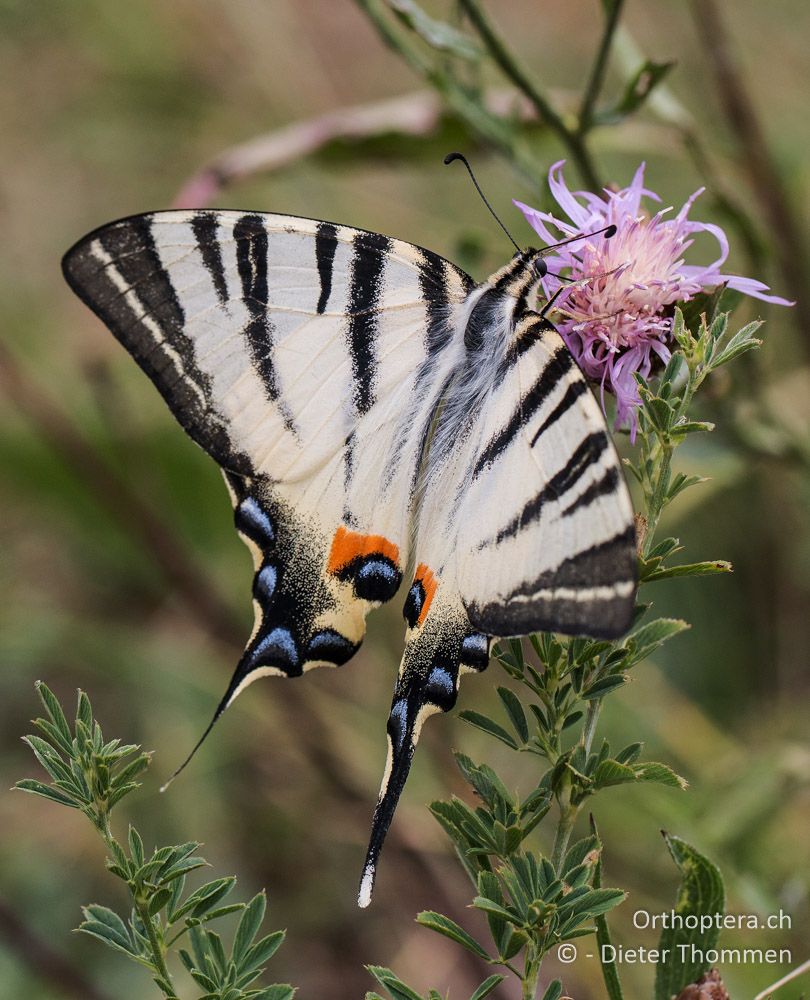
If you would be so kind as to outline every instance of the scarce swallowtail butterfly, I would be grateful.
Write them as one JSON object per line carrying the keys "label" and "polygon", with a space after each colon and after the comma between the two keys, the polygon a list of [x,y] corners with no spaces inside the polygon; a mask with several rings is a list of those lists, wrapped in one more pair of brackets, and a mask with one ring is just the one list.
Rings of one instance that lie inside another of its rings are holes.
{"label": "scarce swallowtail butterfly", "polygon": [[524,250],[482,284],[433,251],[375,233],[323,221],[254,212],[203,210],[147,213],[105,225],[80,240],[64,257],[63,270],[72,289],[107,325],[157,387],[181,426],[221,467],[233,502],[236,528],[254,556],[254,629],[211,723],[258,676],[296,677],[317,666],[343,666],[361,646],[368,612],[404,590],[405,645],[388,722],[388,754],[360,887],[359,904],[369,905],[381,847],[406,780],[422,725],[429,715],[454,707],[461,673],[486,668],[491,638],[544,630],[616,638],[630,626],[636,587],[633,509],[602,412],[559,334],[534,303],[545,267],[541,251]]}

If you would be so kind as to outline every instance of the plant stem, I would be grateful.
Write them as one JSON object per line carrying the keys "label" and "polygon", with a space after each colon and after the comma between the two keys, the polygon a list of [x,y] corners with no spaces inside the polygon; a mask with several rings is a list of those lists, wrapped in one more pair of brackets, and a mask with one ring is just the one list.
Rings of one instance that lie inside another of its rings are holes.
{"label": "plant stem", "polygon": [[[133,903],[143,925],[148,938],[152,955],[152,962],[154,969],[158,974],[168,985],[172,985],[171,977],[165,961],[164,948],[159,941],[155,930],[154,923],[148,909],[148,902],[137,895],[130,887]],[[109,814],[105,811],[99,813],[100,824],[98,828],[107,849],[114,859],[122,850],[113,835],[109,823]],[[165,994],[168,1000],[177,1000],[173,988],[171,993]]]}
{"label": "plant stem", "polygon": [[582,735],[582,743],[585,750],[586,756],[590,753],[602,704],[602,699],[592,699],[589,703],[587,711],[586,720]]}
{"label": "plant stem", "polygon": [[[148,937],[155,969],[160,976],[167,984],[171,985],[171,978],[166,963],[163,949],[155,931],[154,923],[145,900],[134,897],[134,904]],[[169,1000],[176,1000],[174,992],[165,994]]]}
{"label": "plant stem", "polygon": [[535,1000],[536,996],[540,970],[541,961],[532,952],[531,956],[527,957],[523,975],[521,979],[521,1000]]}
{"label": "plant stem", "polygon": [[643,547],[643,555],[646,559],[653,547],[657,527],[664,505],[669,484],[672,456],[674,449],[673,444],[661,442],[661,453],[656,481],[648,507],[647,516],[647,527]]}
{"label": "plant stem", "polygon": [[583,135],[592,127],[593,111],[602,87],[612,44],[624,4],[624,0],[612,0],[606,15],[605,25],[600,45],[583,98],[579,115],[578,134]]}
{"label": "plant stem", "polygon": [[569,128],[503,42],[476,0],[459,0],[460,5],[468,15],[490,54],[505,75],[531,101],[540,117],[567,147],[586,184],[596,192],[602,188],[582,134]]}
{"label": "plant stem", "polygon": [[551,861],[555,870],[559,873],[578,812],[578,807],[570,803],[570,789],[566,795],[565,803],[561,803],[561,811],[554,842]]}

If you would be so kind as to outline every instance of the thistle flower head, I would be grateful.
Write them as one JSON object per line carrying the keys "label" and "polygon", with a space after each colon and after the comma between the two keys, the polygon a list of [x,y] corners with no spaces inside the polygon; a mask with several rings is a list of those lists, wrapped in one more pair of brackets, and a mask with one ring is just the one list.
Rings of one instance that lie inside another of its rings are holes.
{"label": "thistle flower head", "polygon": [[[690,210],[703,188],[694,193],[675,216],[668,207],[651,216],[642,207],[643,198],[661,202],[659,197],[644,186],[644,163],[639,166],[630,185],[619,191],[606,190],[600,194],[570,191],[562,176],[563,160],[550,167],[549,188],[569,221],[514,201],[532,227],[547,244],[613,224],[617,231],[611,240],[599,235],[556,249],[545,259],[550,272],[543,281],[544,294],[551,296],[562,284],[554,275],[564,270],[575,283],[565,286],[558,301],[561,318],[555,324],[584,373],[615,394],[617,402],[616,427],[628,424],[634,436],[636,427],[635,409],[640,402],[634,373],[649,377],[656,357],[666,364],[670,356],[673,305],[686,302],[706,289],[725,283],[728,287],[771,303],[791,305],[787,300],[767,294],[769,288],[760,281],[721,273],[729,251],[727,236],[719,226],[689,219]],[[684,256],[697,232],[712,235],[720,247],[717,259],[709,265],[687,264]]]}

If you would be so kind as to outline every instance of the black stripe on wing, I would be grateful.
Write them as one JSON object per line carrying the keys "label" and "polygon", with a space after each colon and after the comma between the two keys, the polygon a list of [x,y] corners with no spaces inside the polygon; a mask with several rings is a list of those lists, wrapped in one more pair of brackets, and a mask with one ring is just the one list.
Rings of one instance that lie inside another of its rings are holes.
{"label": "black stripe on wing", "polygon": [[448,324],[448,307],[450,303],[449,277],[447,273],[448,263],[438,255],[426,250],[420,250],[421,258],[419,262],[419,284],[426,308],[426,321],[425,344],[429,360],[446,347],[450,340],[450,332]]}
{"label": "black stripe on wing", "polygon": [[347,342],[351,359],[353,382],[353,396],[357,413],[362,415],[370,410],[375,401],[375,386],[377,370],[377,352],[376,347],[379,319],[379,303],[382,294],[386,256],[390,252],[392,243],[390,239],[380,234],[358,233],[352,240],[353,251],[348,306],[349,318],[347,330]]}
{"label": "black stripe on wing", "polygon": [[549,502],[558,500],[573,488],[609,446],[609,440],[606,432],[600,430],[587,435],[580,443],[564,466],[551,478],[542,490],[524,504],[523,509],[502,528],[494,538],[482,543],[481,549],[494,543],[498,544],[514,536],[540,518],[544,507]]}
{"label": "black stripe on wing", "polygon": [[328,304],[332,290],[334,260],[337,247],[337,227],[331,223],[321,222],[317,227],[315,241],[315,254],[320,284],[320,293],[316,309],[318,314],[323,314]]}
{"label": "black stripe on wing", "polygon": [[562,344],[549,359],[539,376],[518,403],[506,424],[490,440],[480,454],[473,470],[473,477],[479,476],[484,469],[498,458],[542,405],[560,381],[566,378],[574,365],[573,357],[567,348]]}
{"label": "black stripe on wing", "polygon": [[268,398],[274,402],[280,411],[287,429],[294,433],[296,429],[292,414],[284,401],[274,362],[274,341],[275,329],[270,316],[269,301],[268,269],[269,237],[262,217],[257,214],[243,216],[233,227],[233,237],[235,242],[238,271],[242,287],[242,296],[250,316],[243,332],[255,369],[265,388]]}
{"label": "black stripe on wing", "polygon": [[221,244],[218,235],[218,217],[216,212],[207,211],[196,214],[192,221],[192,229],[197,243],[197,247],[204,265],[212,281],[219,302],[223,305],[227,303],[229,295],[221,251]]}
{"label": "black stripe on wing", "polygon": [[556,568],[545,571],[519,585],[502,598],[483,604],[469,603],[466,610],[473,625],[493,636],[515,635],[544,630],[604,638],[618,638],[631,627],[635,602],[637,564],[635,528],[632,524],[621,532],[562,561]]}
{"label": "black stripe on wing", "polygon": [[562,398],[534,434],[530,442],[530,447],[534,447],[546,431],[564,415],[576,402],[582,396],[589,391],[585,379],[581,378],[571,382]]}
{"label": "black stripe on wing", "polygon": [[81,300],[105,323],[159,390],[175,417],[187,433],[222,466],[243,475],[252,472],[248,458],[233,447],[224,425],[214,408],[209,377],[197,366],[193,344],[184,331],[185,315],[176,290],[159,257],[152,230],[153,215],[140,215],[110,224],[92,232],[76,243],[63,257],[62,268],[68,284]]}

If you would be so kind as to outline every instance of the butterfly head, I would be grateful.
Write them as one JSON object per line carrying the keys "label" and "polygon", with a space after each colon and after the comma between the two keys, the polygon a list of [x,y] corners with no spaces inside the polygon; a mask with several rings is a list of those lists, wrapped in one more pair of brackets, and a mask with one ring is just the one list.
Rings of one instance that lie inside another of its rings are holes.
{"label": "butterfly head", "polygon": [[515,253],[509,262],[490,277],[487,283],[493,291],[507,298],[512,298],[525,302],[532,301],[548,271],[545,255],[546,250],[530,247]]}

